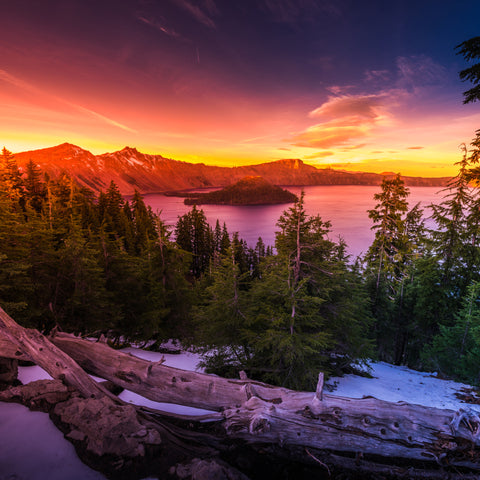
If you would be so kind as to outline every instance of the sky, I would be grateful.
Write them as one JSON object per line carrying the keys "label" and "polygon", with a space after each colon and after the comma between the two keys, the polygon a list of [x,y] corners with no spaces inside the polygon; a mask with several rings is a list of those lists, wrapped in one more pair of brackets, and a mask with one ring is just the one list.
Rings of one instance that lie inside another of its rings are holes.
{"label": "sky", "polygon": [[480,35],[478,0],[237,0],[0,0],[3,7],[0,19],[0,144],[13,152],[44,148],[68,142],[97,154],[119,150],[128,145],[144,153],[158,154],[179,160],[226,166],[236,166],[274,161],[285,158],[298,158],[312,165],[356,171],[399,172],[405,175],[442,176],[456,174],[455,162],[461,159],[460,144],[469,144],[480,127],[480,103],[464,105],[462,93],[472,86],[459,80],[458,72],[470,65],[454,50],[464,40]]}

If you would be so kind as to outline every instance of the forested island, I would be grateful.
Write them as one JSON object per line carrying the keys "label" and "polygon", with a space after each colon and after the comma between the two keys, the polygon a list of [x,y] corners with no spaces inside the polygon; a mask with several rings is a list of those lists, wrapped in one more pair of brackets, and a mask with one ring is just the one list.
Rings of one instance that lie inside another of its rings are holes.
{"label": "forested island", "polygon": [[222,205],[262,205],[273,204],[292,203],[297,200],[297,196],[289,191],[272,184],[263,178],[258,176],[248,176],[231,185],[215,191],[204,193],[192,193],[184,194],[187,198],[183,201],[187,205],[215,204]]}

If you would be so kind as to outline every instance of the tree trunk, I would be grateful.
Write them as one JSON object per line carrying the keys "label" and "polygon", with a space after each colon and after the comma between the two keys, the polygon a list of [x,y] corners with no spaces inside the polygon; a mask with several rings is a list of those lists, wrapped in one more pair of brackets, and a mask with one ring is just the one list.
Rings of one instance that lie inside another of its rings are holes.
{"label": "tree trunk", "polygon": [[459,466],[466,465],[480,471],[480,465],[470,461],[480,455],[480,420],[476,415],[409,404],[404,402],[392,403],[373,398],[353,399],[339,397],[323,393],[320,388],[315,392],[298,392],[245,379],[228,379],[179,369],[149,362],[111,349],[106,344],[94,343],[60,333],[51,340],[88,370],[123,387],[156,401],[179,404],[223,412],[210,415],[211,420],[222,420],[228,437],[252,443],[263,443],[285,445],[347,453],[399,458],[409,461],[440,463]]}
{"label": "tree trunk", "polygon": [[[406,466],[410,468],[403,478],[441,478],[446,471],[453,478],[467,478],[471,474],[480,475],[480,419],[476,414],[411,405],[404,402],[392,403],[371,398],[351,399],[322,393],[322,377],[316,392],[298,392],[245,379],[229,379],[168,367],[160,363],[152,363],[111,349],[105,344],[91,342],[60,333],[51,339],[55,346],[37,332],[21,328],[0,309],[0,334],[17,348],[8,349],[14,356],[18,348],[52,375],[77,388],[90,400],[92,395],[111,401],[97,384],[86,381],[74,359],[85,369],[117,384],[157,401],[174,403],[219,411],[202,417],[202,423],[190,417],[162,416],[155,424],[164,442],[168,438],[168,445],[183,453],[185,459],[192,460],[192,445],[214,447],[208,451],[228,455],[234,464],[233,451],[249,448],[258,455],[266,448],[284,462],[299,461],[316,465],[318,469],[333,468],[364,472],[364,477],[357,475],[349,478],[368,478],[366,471],[388,474],[387,478],[402,478],[399,471]],[[86,428],[76,426],[75,439],[94,434],[89,422]],[[73,424],[79,407],[68,405],[62,410]],[[102,410],[107,417],[100,423],[107,427],[110,407],[103,405]],[[128,450],[141,456],[142,449],[136,444]],[[142,415],[137,413],[135,426],[142,423]],[[255,468],[246,472],[255,478]],[[137,435],[123,433],[123,439]],[[191,447],[186,448],[182,441],[188,441]]]}
{"label": "tree trunk", "polygon": [[[4,310],[0,308],[0,332],[4,342],[9,340],[14,348],[9,348],[8,352],[15,351],[14,356],[17,350],[23,353],[35,363],[40,366],[49,373],[52,377],[60,379],[67,385],[74,386],[86,398],[100,398],[106,395],[110,396],[109,392],[102,388],[83,370],[78,365],[74,360],[53,344],[44,336],[36,330],[28,329],[22,327],[15,322]],[[1,351],[0,355],[5,357],[7,352]]]}

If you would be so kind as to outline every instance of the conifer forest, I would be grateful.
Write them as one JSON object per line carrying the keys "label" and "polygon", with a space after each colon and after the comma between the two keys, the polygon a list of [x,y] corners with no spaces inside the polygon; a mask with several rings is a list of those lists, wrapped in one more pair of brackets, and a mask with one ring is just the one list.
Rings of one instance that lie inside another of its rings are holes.
{"label": "conifer forest", "polygon": [[88,336],[107,335],[113,345],[175,338],[202,351],[207,371],[233,377],[242,369],[252,378],[294,389],[315,389],[319,370],[331,375],[351,371],[369,358],[435,371],[446,377],[479,384],[480,378],[480,192],[477,186],[480,134],[469,147],[463,145],[457,174],[442,193],[441,203],[430,206],[435,227],[428,229],[420,205],[408,205],[409,191],[400,176],[384,180],[374,197],[375,207],[368,211],[376,237],[363,258],[349,258],[344,243],[328,239],[329,220],[305,214],[303,194],[278,218],[275,245],[265,245],[261,238],[252,247],[217,221],[215,228],[210,227],[203,211],[195,205],[170,229],[137,192],[129,201],[123,198],[114,182],[99,197],[66,176],[50,179],[32,162],[21,172],[12,154],[4,147],[0,159],[0,304],[21,324],[47,333],[55,328]]}

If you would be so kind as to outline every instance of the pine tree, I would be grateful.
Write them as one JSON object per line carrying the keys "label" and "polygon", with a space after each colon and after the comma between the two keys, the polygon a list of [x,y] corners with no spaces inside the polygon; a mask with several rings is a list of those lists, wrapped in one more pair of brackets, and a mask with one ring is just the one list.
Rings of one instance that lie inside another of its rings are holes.
{"label": "pine tree", "polygon": [[455,317],[455,323],[448,327],[441,324],[439,333],[433,340],[432,345],[424,352],[424,359],[429,367],[438,370],[445,375],[454,377],[458,379],[472,383],[479,383],[480,377],[480,282],[474,282],[468,286],[466,294],[462,301],[462,307]]}
{"label": "pine tree", "polygon": [[375,334],[380,357],[398,364],[405,361],[408,347],[411,318],[405,308],[405,284],[407,279],[412,282],[415,262],[423,246],[424,229],[421,210],[418,204],[409,211],[407,199],[409,192],[399,174],[392,179],[384,178],[381,187],[382,191],[373,196],[377,203],[374,209],[368,211],[369,217],[374,221],[375,238],[365,257],[367,269],[367,284],[371,290],[372,312],[375,318]]}
{"label": "pine tree", "polygon": [[[461,71],[460,74],[460,79],[463,81],[469,81],[473,83],[474,87],[464,92],[464,104],[474,102],[480,99],[480,64],[477,63],[472,66]],[[457,53],[462,55],[467,61],[480,59],[480,37],[474,37],[459,44],[456,48],[458,51]]]}
{"label": "pine tree", "polygon": [[379,292],[381,281],[385,282],[393,294],[401,280],[401,265],[398,260],[401,253],[404,230],[404,220],[403,215],[408,211],[408,204],[406,200],[409,192],[399,174],[392,179],[384,178],[381,185],[382,192],[374,194],[374,199],[378,202],[374,208],[368,211],[369,218],[373,219],[375,234],[375,238],[366,255],[366,261],[376,272],[375,290]]}
{"label": "pine tree", "polygon": [[208,224],[206,217],[203,210],[198,210],[194,204],[191,211],[180,217],[176,223],[175,234],[177,244],[184,250],[192,254],[191,271],[194,278],[199,278],[204,271],[208,268],[210,261],[213,257],[214,250],[212,230]]}
{"label": "pine tree", "polygon": [[19,204],[23,208],[25,203],[24,194],[24,189],[22,176],[15,159],[14,155],[4,147],[0,156],[0,187],[10,199]]}
{"label": "pine tree", "polygon": [[[249,294],[248,322],[244,333],[253,352],[250,371],[264,380],[298,389],[314,388],[319,372],[343,367],[369,353],[366,331],[369,321],[366,296],[360,293],[359,279],[350,273],[342,259],[343,247],[328,240],[329,222],[323,222],[319,216],[306,216],[303,192],[293,206],[282,214],[277,224],[276,245],[277,254],[264,258],[261,267],[261,277],[253,281]],[[351,332],[356,338],[350,337]]]}
{"label": "pine tree", "polygon": [[[456,163],[459,167],[459,171],[456,177],[449,181],[442,202],[438,205],[431,205],[432,211],[432,218],[435,222],[436,228],[430,232],[432,240],[432,253],[442,262],[442,271],[441,284],[450,286],[456,283],[464,273],[463,268],[465,257],[465,246],[468,240],[468,212],[472,199],[467,173],[468,161],[465,147],[462,160]],[[468,277],[465,282],[468,284]]]}
{"label": "pine tree", "polygon": [[84,333],[100,329],[107,329],[115,323],[112,314],[110,296],[107,291],[105,277],[99,261],[99,251],[93,240],[85,236],[81,228],[79,219],[71,216],[68,234],[66,235],[58,252],[59,260],[56,286],[51,306],[56,322],[62,329]]}
{"label": "pine tree", "polygon": [[30,207],[34,209],[36,213],[40,213],[44,207],[47,193],[45,184],[42,179],[42,173],[39,167],[31,160],[26,165],[24,182],[26,199]]}
{"label": "pine tree", "polygon": [[156,219],[151,207],[146,205],[143,198],[136,189],[134,195],[131,201],[132,215],[135,243],[137,253],[139,253],[147,247],[148,243],[157,237],[156,226]]}
{"label": "pine tree", "polygon": [[0,188],[0,300],[2,307],[22,324],[30,326],[28,302],[33,289],[28,273],[30,267],[28,246],[26,240],[25,218],[18,204],[8,193],[6,189]]}
{"label": "pine tree", "polygon": [[238,370],[249,368],[250,350],[243,333],[245,327],[247,302],[248,295],[244,289],[245,274],[241,274],[240,269],[235,259],[235,253],[231,246],[213,270],[211,284],[202,290],[200,303],[194,310],[194,315],[196,338],[203,346],[205,352],[204,363],[208,371],[227,376],[233,376],[238,374]]}

